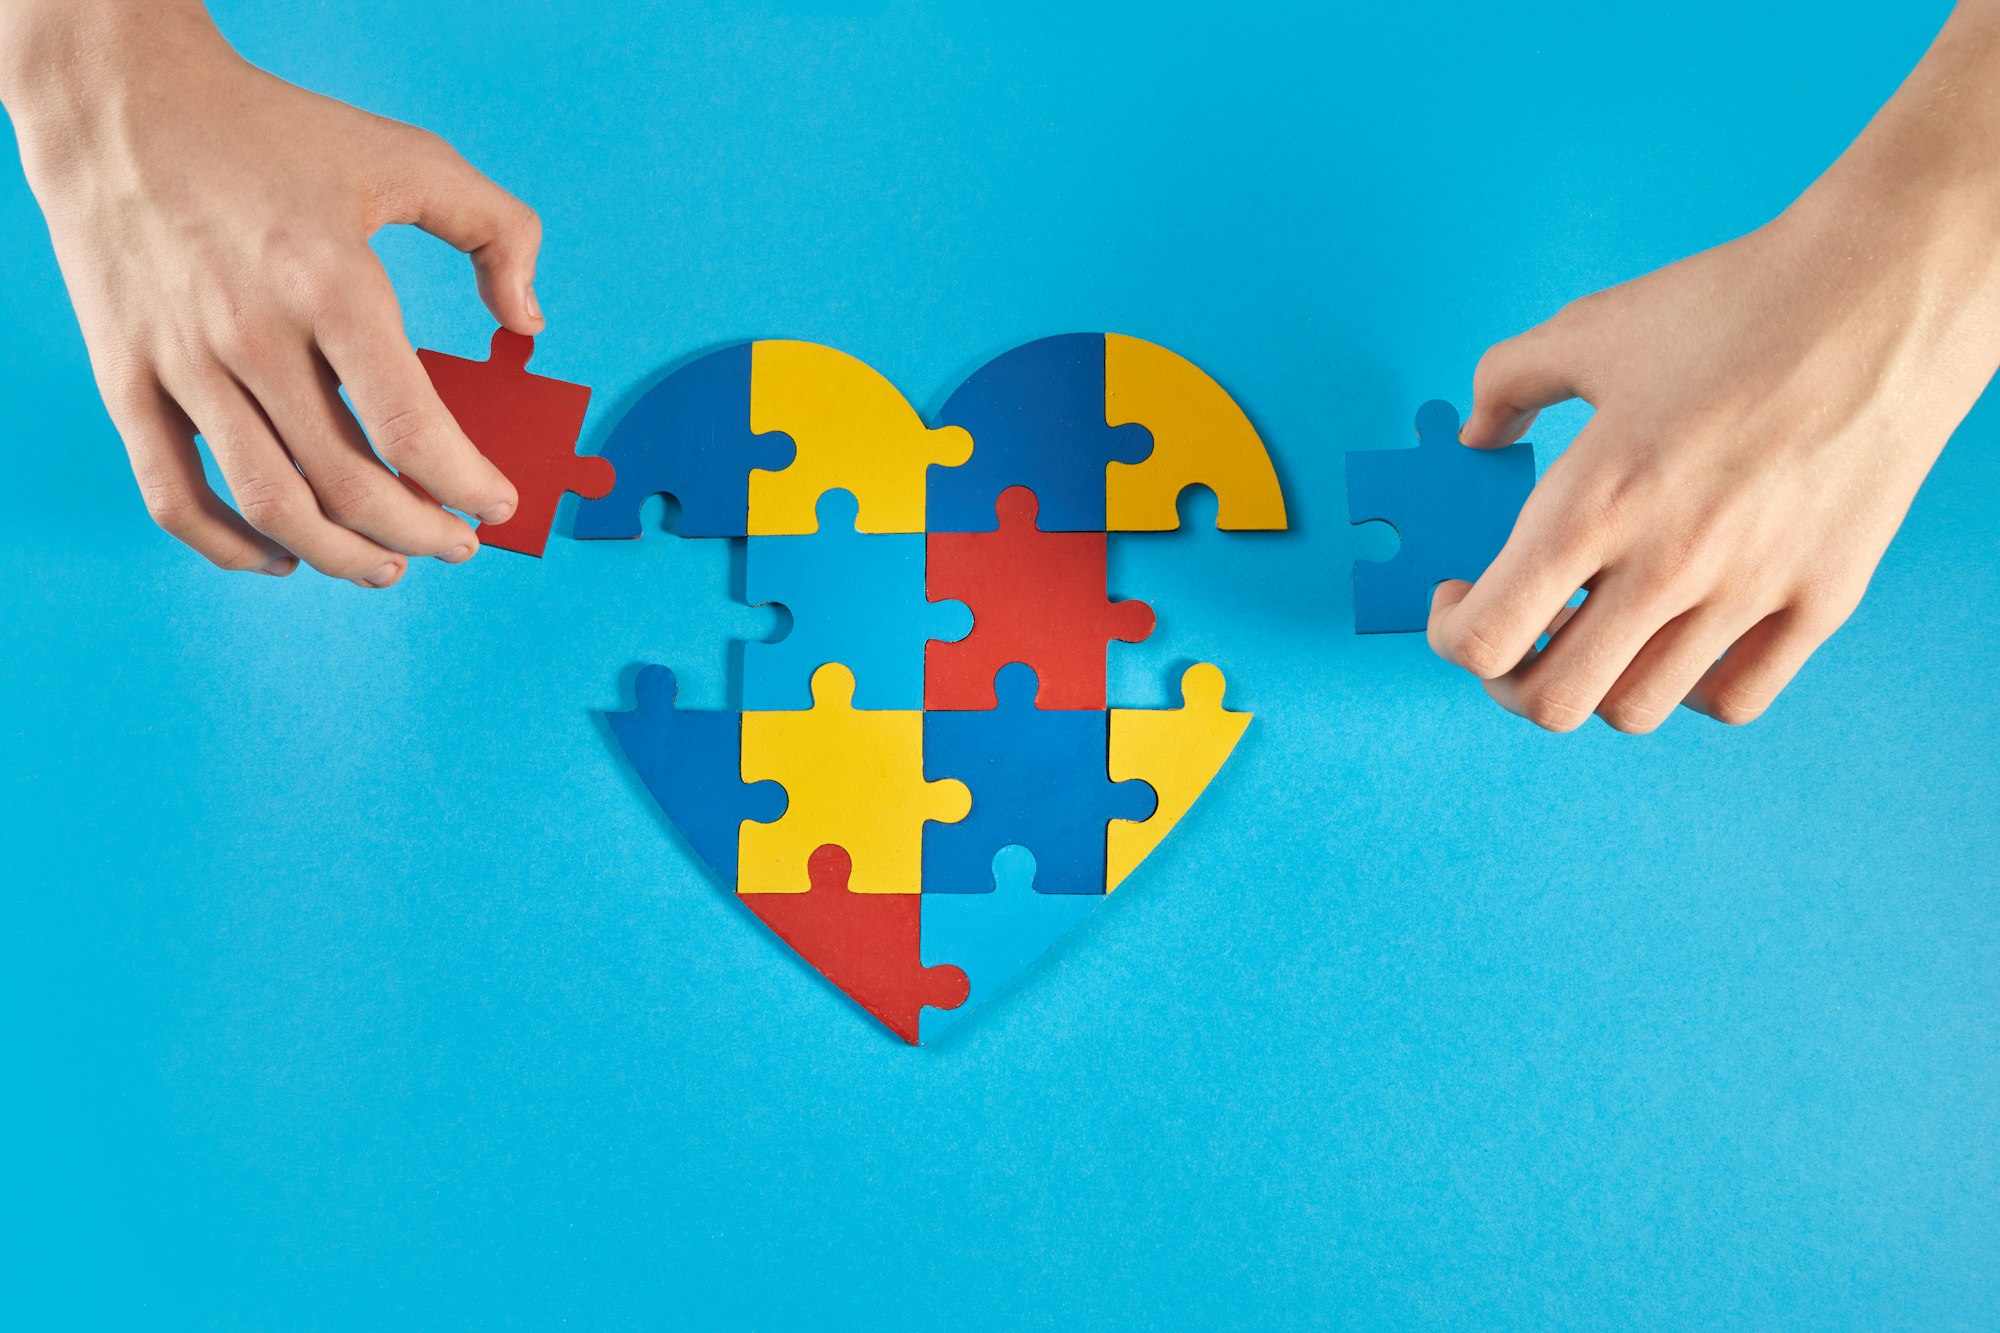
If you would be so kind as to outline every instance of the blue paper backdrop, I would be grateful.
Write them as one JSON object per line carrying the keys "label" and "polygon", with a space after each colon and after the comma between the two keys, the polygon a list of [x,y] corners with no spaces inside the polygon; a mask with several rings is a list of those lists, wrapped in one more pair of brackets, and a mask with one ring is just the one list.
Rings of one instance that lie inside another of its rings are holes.
{"label": "blue paper backdrop", "polygon": [[[734,606],[723,543],[557,543],[544,563],[489,552],[468,568],[421,567],[394,593],[215,574],[149,526],[97,400],[40,222],[17,170],[0,172],[6,486],[0,494],[0,1000],[6,1016],[5,1304],[78,1322],[299,1326],[1018,1326],[1991,1327],[2000,1304],[2000,793],[1993,631],[2000,618],[2000,409],[1982,404],[1921,494],[1865,605],[1764,722],[1736,732],[1684,715],[1651,739],[1536,733],[1410,639],[1350,634],[1349,561],[1389,542],[1346,525],[1341,451],[1406,443],[1420,400],[1465,395],[1479,350],[1583,293],[1751,229],[1840,151],[1921,52],[1946,6],[1542,3],[1198,8],[1075,4],[559,5],[463,0],[235,3],[218,16],[248,56],[303,84],[439,130],[545,215],[543,370],[599,386],[589,439],[665,364],[722,341],[769,334],[831,342],[883,369],[925,410],[990,354],[1051,331],[1115,328],[1178,348],[1235,390],[1269,437],[1297,518],[1290,535],[1120,540],[1112,580],[1160,611],[1153,643],[1113,649],[1114,702],[1167,704],[1174,663],[1213,658],[1258,719],[1223,778],[1169,843],[1031,982],[937,1048],[908,1050],[849,1008],[697,871],[592,712],[627,706],[637,662],[670,662],[694,705],[722,706],[731,638],[772,632],[771,614]],[[384,238],[419,342],[477,355],[487,336],[462,260],[421,236]],[[1559,446],[1584,418],[1565,410],[1538,437]]]}

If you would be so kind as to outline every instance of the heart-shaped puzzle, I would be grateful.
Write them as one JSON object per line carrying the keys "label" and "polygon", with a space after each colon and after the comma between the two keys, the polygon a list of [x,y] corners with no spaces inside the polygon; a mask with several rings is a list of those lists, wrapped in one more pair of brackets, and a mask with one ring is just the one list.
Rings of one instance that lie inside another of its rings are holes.
{"label": "heart-shaped puzzle", "polygon": [[[748,601],[785,606],[793,626],[782,641],[745,645],[740,712],[680,710],[668,667],[642,669],[636,709],[609,718],[635,770],[694,850],[802,958],[908,1042],[933,1039],[1031,965],[1133,873],[1218,774],[1251,718],[1223,707],[1224,675],[1210,663],[1186,670],[1179,709],[1108,708],[1106,646],[1151,634],[1152,608],[1107,596],[1107,534],[1174,530],[1184,489],[1209,488],[1221,529],[1284,529],[1285,505],[1269,454],[1240,408],[1206,373],[1164,347],[1116,334],[1075,334],[1042,339],[1006,352],[972,373],[928,425],[892,384],[856,358],[814,343],[757,340],[695,359],[654,386],[616,424],[598,461],[541,442],[509,472],[537,509],[513,548],[538,551],[562,488],[590,485],[573,530],[578,538],[639,537],[643,505],[658,493],[678,501],[680,536],[745,539]],[[581,409],[580,388],[526,374],[527,341],[500,334],[489,366],[425,354],[449,402],[465,378],[486,375],[480,411],[497,422]]]}

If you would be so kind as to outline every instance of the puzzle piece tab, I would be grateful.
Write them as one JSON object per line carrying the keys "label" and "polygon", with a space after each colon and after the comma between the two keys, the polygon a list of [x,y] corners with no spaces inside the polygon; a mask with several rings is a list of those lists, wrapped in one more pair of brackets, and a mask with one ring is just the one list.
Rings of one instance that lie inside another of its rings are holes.
{"label": "puzzle piece tab", "polygon": [[[488,361],[482,362],[422,349],[417,354],[439,396],[468,438],[516,488],[519,507],[505,523],[479,525],[480,544],[538,557],[543,554],[562,494],[572,491],[586,498],[604,496],[615,484],[613,464],[602,458],[574,454],[592,392],[589,387],[531,373],[525,369],[534,349],[534,339],[500,327],[492,336]],[[412,489],[434,501],[421,487],[405,479]]]}
{"label": "puzzle piece tab", "polygon": [[990,890],[979,893],[925,893],[921,899],[921,957],[927,964],[957,966],[969,980],[969,994],[957,1007],[925,1009],[919,1016],[919,1032],[925,1044],[939,1038],[982,1003],[999,993],[1088,917],[1103,900],[1102,896],[1036,892],[1036,860],[1024,847],[1004,847],[993,859]]}
{"label": "puzzle piece tab", "polygon": [[947,400],[937,420],[969,430],[973,441],[972,459],[960,466],[930,470],[927,529],[933,533],[993,531],[996,499],[1009,487],[1026,486],[1039,496],[1044,530],[1102,532],[1106,527],[1106,468],[1112,462],[1139,463],[1153,447],[1145,429],[1134,425],[1107,425],[1105,335],[1071,334],[1041,339],[1003,353],[974,372]]}
{"label": "puzzle piece tab", "polygon": [[1183,706],[1177,709],[1110,711],[1108,773],[1113,781],[1141,779],[1151,786],[1157,797],[1157,809],[1144,821],[1112,820],[1107,831],[1107,892],[1116,888],[1149,855],[1193,805],[1225,763],[1251,721],[1252,714],[1223,709],[1224,675],[1214,664],[1197,664],[1186,669],[1181,682]]}
{"label": "puzzle piece tab", "polygon": [[928,593],[933,599],[957,599],[972,609],[972,632],[957,642],[933,642],[926,647],[924,706],[931,709],[994,709],[994,678],[1003,666],[1018,662],[1031,666],[1041,683],[1040,706],[1045,709],[1104,709],[1108,640],[1140,642],[1151,633],[1155,615],[1144,601],[1111,601],[1106,594],[1107,537],[1103,532],[1046,532],[1037,527],[1038,496],[1025,488],[1014,486],[997,498],[998,529],[991,532],[935,533],[928,535]]}
{"label": "puzzle piece tab", "polygon": [[870,534],[919,533],[925,531],[927,468],[952,469],[972,456],[973,440],[960,426],[928,428],[901,393],[876,370],[844,352],[809,342],[763,339],[752,345],[750,425],[754,432],[782,432],[797,443],[796,457],[783,469],[756,469],[749,477],[749,532],[752,536],[814,533],[816,505],[822,495],[837,488],[853,494],[859,503],[855,530]]}
{"label": "puzzle piece tab", "polygon": [[810,708],[812,674],[827,663],[838,662],[851,669],[856,681],[855,705],[863,709],[919,709],[923,706],[926,641],[962,639],[973,626],[972,613],[960,602],[926,600],[925,537],[919,533],[862,533],[855,531],[856,499],[845,491],[830,491],[820,498],[818,531],[807,535],[752,536],[747,541],[746,588],[750,604],[780,603],[791,613],[792,630],[778,642],[751,642],[744,647],[743,705],[750,710],[794,710]]}
{"label": "puzzle piece tab", "polygon": [[744,713],[741,775],[747,783],[769,778],[785,787],[790,803],[783,817],[771,824],[745,823],[740,830],[738,893],[804,893],[810,886],[806,863],[814,849],[831,842],[846,848],[852,860],[855,893],[918,894],[923,881],[923,830],[927,821],[952,822],[966,817],[972,800],[962,781],[926,781],[924,774],[924,714],[916,710],[858,710],[853,707],[854,677],[844,665],[826,665],[812,675],[813,707],[808,711]]}
{"label": "puzzle piece tab", "polygon": [[750,474],[756,468],[784,468],[794,456],[792,441],[782,434],[757,434],[751,425],[752,344],[745,343],[719,349],[685,365],[651,387],[621,418],[603,447],[603,456],[616,465],[618,482],[607,494],[579,507],[573,531],[578,539],[637,538],[641,533],[641,510],[655,494],[672,495],[679,504],[679,534],[684,537],[743,536],[748,532]]}
{"label": "puzzle piece tab", "polygon": [[638,674],[636,709],[606,715],[616,738],[649,791],[700,857],[732,886],[737,878],[740,827],[745,820],[767,822],[780,818],[786,807],[785,791],[775,782],[744,783],[741,779],[741,714],[736,712],[680,710],[676,703],[678,684],[673,672],[664,666],[648,665]]}
{"label": "puzzle piece tab", "polygon": [[962,780],[971,792],[971,812],[962,820],[923,829],[922,884],[925,892],[978,893],[988,885],[994,856],[1005,845],[1025,846],[1036,858],[1038,890],[1045,893],[1102,894],[1106,891],[1107,825],[1112,819],[1145,820],[1155,811],[1155,797],[1144,782],[1111,783],[1107,775],[1108,713],[1102,710],[1053,711],[1035,706],[1037,683],[1032,668],[1018,664],[1006,666],[997,677],[998,708],[984,711],[931,711],[923,714],[924,771],[929,778]]}
{"label": "puzzle piece tab", "polygon": [[1137,463],[1110,462],[1107,469],[1107,526],[1111,531],[1161,531],[1179,528],[1178,500],[1184,488],[1205,485],[1217,498],[1217,528],[1232,530],[1286,529],[1286,510],[1274,465],[1260,437],[1238,404],[1213,378],[1174,352],[1139,339],[1108,333],[1105,337],[1106,421],[1113,427],[1133,423],[1147,428],[1155,444],[1151,455]]}
{"label": "puzzle piece tab", "polygon": [[908,1043],[917,1044],[921,1037],[920,1014],[926,1009],[949,1011],[965,1003],[970,988],[965,972],[953,965],[925,966],[921,957],[920,897],[914,894],[863,894],[850,889],[851,858],[840,846],[820,846],[809,855],[810,889],[804,893],[751,895],[741,900],[808,963]]}
{"label": "puzzle piece tab", "polygon": [[1452,404],[1434,399],[1417,412],[1418,448],[1349,452],[1346,457],[1349,510],[1352,523],[1386,522],[1397,531],[1401,543],[1394,557],[1384,561],[1357,561],[1354,567],[1355,627],[1358,633],[1412,632],[1426,629],[1431,595],[1437,584],[1450,579],[1476,580],[1501,550],[1536,479],[1532,446],[1524,441],[1496,450],[1471,449],[1458,443],[1460,416]]}

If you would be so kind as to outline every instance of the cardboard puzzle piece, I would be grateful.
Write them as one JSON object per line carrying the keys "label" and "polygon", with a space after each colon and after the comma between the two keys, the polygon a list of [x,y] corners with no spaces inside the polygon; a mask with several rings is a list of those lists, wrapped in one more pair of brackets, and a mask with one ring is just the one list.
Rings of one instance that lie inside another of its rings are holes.
{"label": "cardboard puzzle piece", "polygon": [[922,880],[924,892],[979,893],[988,886],[994,854],[1007,845],[1025,846],[1035,858],[1041,893],[1100,894],[1106,892],[1107,826],[1112,819],[1144,820],[1155,811],[1155,796],[1144,782],[1113,783],[1107,776],[1108,713],[1102,710],[1053,710],[1036,707],[1037,681],[1031,667],[1018,664],[1006,666],[997,677],[998,708],[984,711],[934,711],[923,713],[923,758],[926,777],[961,780],[971,791],[971,812],[962,820],[923,829]]}
{"label": "cardboard puzzle piece", "polygon": [[742,736],[742,780],[774,780],[785,788],[790,804],[776,822],[742,824],[737,885],[739,894],[806,892],[810,886],[807,862],[814,849],[830,843],[844,847],[853,861],[852,889],[858,893],[918,894],[922,885],[924,824],[963,820],[972,804],[964,783],[924,779],[924,714],[917,710],[858,710],[853,707],[854,677],[844,665],[823,665],[811,678],[813,708],[802,712],[745,712]]}
{"label": "cardboard puzzle piece", "polygon": [[[525,368],[534,350],[534,339],[500,327],[492,336],[488,360],[481,362],[420,348],[417,354],[439,396],[468,438],[517,489],[517,511],[504,523],[479,525],[480,544],[538,557],[543,555],[562,495],[571,491],[588,498],[603,496],[615,485],[613,464],[602,458],[575,454],[592,391],[589,387],[531,373]],[[414,491],[436,502],[423,488],[405,479]]]}
{"label": "cardboard puzzle piece", "polygon": [[930,470],[927,517],[929,532],[991,532],[996,499],[1009,487],[1026,486],[1039,497],[1044,530],[1103,532],[1106,528],[1106,471],[1110,462],[1139,463],[1153,447],[1145,429],[1133,425],[1110,426],[1106,419],[1105,335],[1071,334],[1045,338],[1007,351],[981,367],[954,391],[937,416],[941,423],[966,428],[973,439],[972,459],[960,466]]}
{"label": "cardboard puzzle piece", "polygon": [[1012,487],[997,498],[998,528],[992,532],[936,533],[928,535],[928,593],[933,599],[956,599],[972,609],[972,632],[956,642],[933,642],[925,648],[925,708],[989,710],[995,707],[994,677],[1004,665],[1019,662],[1031,666],[1041,683],[1040,706],[1045,709],[1101,709],[1105,707],[1108,640],[1141,642],[1153,631],[1154,614],[1144,601],[1112,601],[1106,594],[1107,536],[1102,532],[1045,532],[1037,526],[1038,495],[1024,487]]}
{"label": "cardboard puzzle piece", "polygon": [[1231,530],[1270,530],[1287,528],[1286,510],[1275,467],[1261,439],[1240,406],[1213,378],[1174,352],[1147,341],[1109,333],[1105,335],[1106,421],[1112,428],[1133,423],[1147,428],[1155,444],[1151,455],[1138,463],[1110,462],[1107,468],[1107,529],[1114,531],[1164,531],[1179,528],[1178,498],[1188,486],[1203,485],[1215,494],[1217,528]]}
{"label": "cardboard puzzle piece", "polygon": [[1416,419],[1419,442],[1417,448],[1353,452],[1346,455],[1349,512],[1352,523],[1385,522],[1397,531],[1401,544],[1393,558],[1354,563],[1355,626],[1357,634],[1424,631],[1431,595],[1437,584],[1450,579],[1476,580],[1502,549],[1536,479],[1532,446],[1524,441],[1496,450],[1471,449],[1458,443],[1460,415],[1450,403],[1434,400],[1419,408]]}
{"label": "cardboard puzzle piece", "polygon": [[741,682],[746,710],[793,710],[810,708],[812,675],[822,666],[835,661],[848,667],[856,679],[855,706],[864,709],[922,709],[927,639],[960,640],[973,628],[973,613],[959,601],[927,601],[925,536],[919,533],[863,533],[855,531],[856,498],[844,491],[831,491],[819,498],[818,531],[806,535],[752,536],[747,540],[746,589],[750,604],[780,603],[791,613],[792,628],[783,640],[746,644]]}
{"label": "cardboard puzzle piece", "polygon": [[787,467],[752,471],[749,480],[749,535],[803,535],[815,531],[816,504],[822,495],[836,488],[853,494],[858,502],[857,530],[869,534],[924,532],[928,468],[948,469],[965,463],[975,448],[971,436],[960,426],[928,427],[898,389],[873,368],[844,352],[809,342],[762,339],[751,346],[750,427],[753,432],[782,432],[796,442],[797,454]]}
{"label": "cardboard puzzle piece", "polygon": [[606,716],[622,749],[651,794],[701,858],[732,886],[737,878],[740,827],[745,820],[767,822],[780,818],[786,807],[785,791],[775,782],[744,783],[741,779],[741,713],[730,711],[680,710],[676,704],[678,685],[674,673],[664,666],[648,665],[637,678],[637,707]]}
{"label": "cardboard puzzle piece", "polygon": [[1182,707],[1157,710],[1110,710],[1108,775],[1113,782],[1138,778],[1153,787],[1158,805],[1151,816],[1141,821],[1113,820],[1107,830],[1107,892],[1116,888],[1155,848],[1190,809],[1224,765],[1252,719],[1252,714],[1224,709],[1225,677],[1215,665],[1202,663],[1188,667],[1181,679]]}
{"label": "cardboard puzzle piece", "polygon": [[923,964],[919,895],[854,893],[850,886],[851,861],[846,851],[835,844],[814,848],[807,861],[812,885],[806,893],[750,895],[742,901],[820,974],[907,1042],[917,1044],[921,1037],[920,1014],[927,1008],[947,1012],[965,1003],[970,988],[967,975],[956,966]]}
{"label": "cardboard puzzle piece", "polygon": [[751,427],[752,344],[745,343],[719,349],[684,366],[653,385],[621,418],[603,447],[603,456],[617,467],[617,483],[608,493],[579,507],[573,530],[578,539],[639,538],[643,506],[655,495],[672,495],[679,504],[679,534],[684,537],[739,537],[749,532],[749,481],[752,469],[784,467],[794,456],[792,441],[780,434],[757,434]]}
{"label": "cardboard puzzle piece", "polygon": [[1027,849],[1013,845],[1000,850],[992,860],[990,890],[979,893],[926,893],[921,900],[921,959],[929,965],[953,965],[964,972],[970,987],[963,1003],[955,1007],[926,1009],[919,1016],[919,1035],[926,1044],[941,1037],[978,1006],[997,995],[1080,924],[1103,902],[1102,896],[1037,892],[1035,883],[1036,861]]}

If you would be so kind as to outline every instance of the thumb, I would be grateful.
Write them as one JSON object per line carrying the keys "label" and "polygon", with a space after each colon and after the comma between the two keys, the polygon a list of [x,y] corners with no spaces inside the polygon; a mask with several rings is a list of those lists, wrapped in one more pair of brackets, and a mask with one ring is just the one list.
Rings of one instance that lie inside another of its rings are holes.
{"label": "thumb", "polygon": [[541,221],[532,209],[477,170],[444,140],[426,131],[415,131],[414,151],[420,158],[394,220],[413,224],[469,255],[474,265],[481,299],[497,320],[515,333],[539,334],[545,323],[533,286],[541,238]]}
{"label": "thumb", "polygon": [[1482,357],[1475,372],[1473,409],[1458,437],[1465,446],[1482,449],[1499,448],[1515,442],[1525,434],[1542,408],[1580,396],[1570,376],[1567,343],[1549,322],[1491,347]]}

